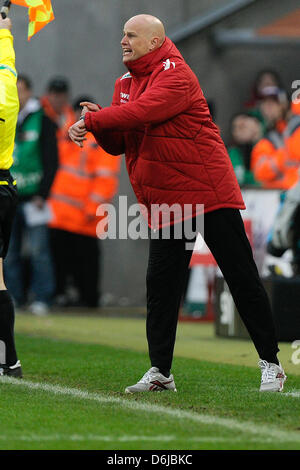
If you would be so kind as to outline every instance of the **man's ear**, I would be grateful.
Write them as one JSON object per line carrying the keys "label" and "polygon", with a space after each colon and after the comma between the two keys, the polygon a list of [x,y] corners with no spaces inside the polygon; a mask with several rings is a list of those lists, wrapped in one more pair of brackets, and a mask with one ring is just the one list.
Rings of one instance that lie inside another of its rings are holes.
{"label": "man's ear", "polygon": [[159,43],[159,38],[157,37],[155,37],[151,39],[151,41],[150,50],[152,51],[158,47]]}

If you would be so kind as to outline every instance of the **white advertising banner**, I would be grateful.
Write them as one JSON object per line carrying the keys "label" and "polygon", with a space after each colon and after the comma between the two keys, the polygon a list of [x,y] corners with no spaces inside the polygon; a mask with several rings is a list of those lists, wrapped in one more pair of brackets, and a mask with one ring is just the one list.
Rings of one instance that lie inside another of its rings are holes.
{"label": "white advertising banner", "polygon": [[268,239],[268,237],[272,229],[276,214],[279,208],[281,190],[244,189],[242,193],[247,210],[241,211],[242,216],[244,221],[248,220],[251,222],[252,238],[252,246],[259,273],[261,271],[266,251],[266,246]]}
{"label": "white advertising banner", "polygon": [[[243,218],[248,236],[252,244],[254,255],[259,271],[261,272],[266,251],[266,246],[269,234],[272,228],[276,214],[278,210],[280,202],[280,190],[267,190],[254,188],[256,189],[243,189],[242,193],[247,210],[240,211]],[[213,258],[210,254],[208,247],[199,235],[193,254],[191,265],[205,265],[214,264]]]}

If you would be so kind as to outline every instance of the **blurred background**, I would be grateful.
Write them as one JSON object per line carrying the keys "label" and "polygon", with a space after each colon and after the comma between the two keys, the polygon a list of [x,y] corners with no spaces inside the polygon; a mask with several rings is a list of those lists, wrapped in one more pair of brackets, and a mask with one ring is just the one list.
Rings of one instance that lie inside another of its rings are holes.
{"label": "blurred background", "polygon": [[[15,43],[17,71],[31,78],[34,96],[39,97],[43,96],[51,79],[58,76],[67,79],[70,84],[70,102],[82,95],[92,96],[101,106],[109,106],[116,78],[126,71],[122,63],[120,43],[124,24],[130,17],[140,13],[148,13],[159,17],[165,24],[167,34],[176,44],[185,59],[197,75],[213,116],[228,147],[232,144],[232,116],[244,110],[256,109],[255,79],[262,70],[272,70],[281,83],[265,83],[286,92],[288,98],[292,92],[292,82],[300,78],[300,63],[298,59],[300,44],[300,17],[298,0],[261,0],[257,1],[227,0],[154,0],[150,3],[145,0],[85,0],[52,0],[56,20],[27,42],[28,19],[23,8],[12,6],[11,13]],[[148,240],[115,240],[100,241],[102,249],[101,262],[101,290],[103,305],[145,306],[145,282]],[[119,186],[114,201],[120,195],[129,195],[128,205],[136,201],[131,188],[124,163],[122,158]],[[278,191],[273,205],[271,220],[277,209]],[[278,90],[269,91],[272,96],[278,97]]]}

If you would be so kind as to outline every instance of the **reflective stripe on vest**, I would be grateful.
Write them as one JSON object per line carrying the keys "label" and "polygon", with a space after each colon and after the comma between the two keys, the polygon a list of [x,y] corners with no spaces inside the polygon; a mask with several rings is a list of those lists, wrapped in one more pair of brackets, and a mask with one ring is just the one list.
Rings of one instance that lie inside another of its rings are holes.
{"label": "reflective stripe on vest", "polygon": [[63,202],[70,205],[78,208],[82,208],[84,206],[83,202],[81,202],[68,196],[63,195],[59,194],[51,194],[51,199],[58,201]]}
{"label": "reflective stripe on vest", "polygon": [[89,199],[90,197],[90,200],[96,203],[102,203],[106,201],[107,201],[107,199],[100,195],[96,193],[91,193]]}
{"label": "reflective stripe on vest", "polygon": [[261,155],[259,161],[256,166],[255,171],[260,168],[263,164],[267,162],[271,168],[275,173],[278,179],[282,179],[284,175],[278,168],[273,160],[273,159],[266,155]]}
{"label": "reflective stripe on vest", "polygon": [[109,169],[105,168],[99,170],[94,173],[94,176],[113,177],[117,177],[117,173]]}
{"label": "reflective stripe on vest", "polygon": [[89,178],[93,177],[93,175],[88,173],[83,170],[79,169],[77,169],[68,165],[61,165],[59,168],[59,170],[61,170],[65,171],[82,178]]}
{"label": "reflective stripe on vest", "polygon": [[[86,172],[82,169],[77,169],[71,166],[63,164],[64,165],[61,165],[59,169],[65,171],[82,178],[106,177],[115,177],[117,176],[116,172],[113,171],[108,169],[101,169],[95,172],[91,173]],[[80,167],[82,166],[84,165],[80,165]]]}
{"label": "reflective stripe on vest", "polygon": [[284,140],[283,136],[278,133],[278,132],[274,130],[269,132],[268,132],[265,138],[271,142],[273,146],[277,149],[282,148],[284,145]]}
{"label": "reflective stripe on vest", "polygon": [[16,77],[17,77],[17,73],[9,66],[8,65],[0,64],[0,70],[4,70],[4,69],[8,70]]}
{"label": "reflective stripe on vest", "polygon": [[287,126],[284,132],[283,133],[284,138],[289,138],[295,131],[299,126],[300,128],[300,115],[294,115],[289,121]]}
{"label": "reflective stripe on vest", "polygon": [[[294,133],[296,129],[300,127],[300,115],[294,115],[290,120],[285,130],[281,136],[276,130],[268,132],[265,138],[270,141],[277,150],[281,148],[285,147],[285,140],[289,138]],[[285,162],[285,166],[291,168],[295,167],[295,168],[299,167],[299,163],[293,159],[286,159]]]}

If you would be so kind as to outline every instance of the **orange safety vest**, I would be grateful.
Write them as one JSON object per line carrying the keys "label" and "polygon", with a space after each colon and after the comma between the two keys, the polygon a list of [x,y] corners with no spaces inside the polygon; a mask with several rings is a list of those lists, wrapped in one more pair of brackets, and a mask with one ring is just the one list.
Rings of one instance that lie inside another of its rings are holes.
{"label": "orange safety vest", "polygon": [[267,133],[265,137],[258,142],[253,148],[251,158],[251,168],[254,174],[255,179],[261,183],[263,187],[267,188],[288,189],[294,185],[298,181],[300,164],[300,115],[294,115],[289,121],[284,131],[281,133],[277,130],[273,130]]}
{"label": "orange safety vest", "polygon": [[49,226],[55,228],[89,236],[96,237],[96,226],[102,218],[96,216],[97,207],[102,203],[108,203],[116,193],[118,186],[118,176],[121,161],[120,157],[112,156],[108,154],[100,147],[95,142],[94,138],[91,134],[87,134],[87,141],[85,141],[83,149],[79,147],[70,140],[61,141],[60,146],[60,164],[55,177],[48,200],[52,216]]}

